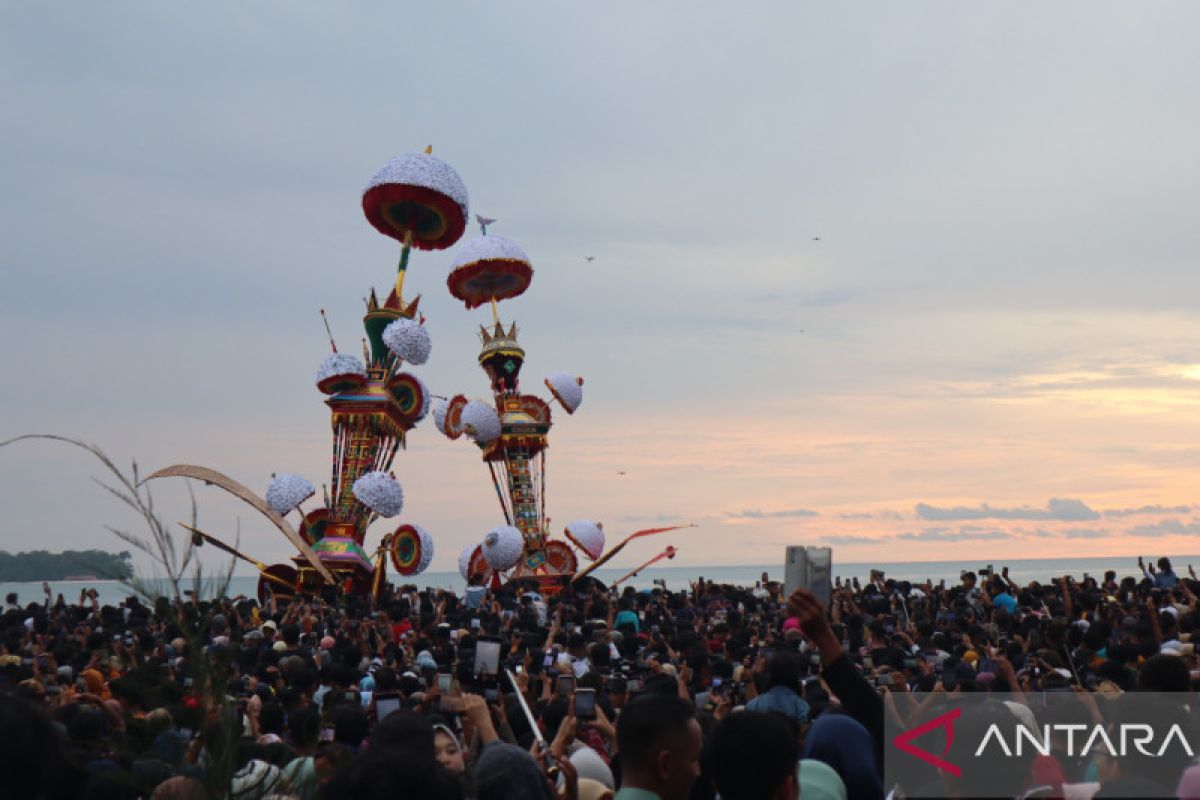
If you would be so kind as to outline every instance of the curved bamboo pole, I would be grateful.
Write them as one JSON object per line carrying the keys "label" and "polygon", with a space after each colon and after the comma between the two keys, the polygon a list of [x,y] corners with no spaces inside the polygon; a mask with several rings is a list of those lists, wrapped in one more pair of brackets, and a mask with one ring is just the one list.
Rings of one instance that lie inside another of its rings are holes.
{"label": "curved bamboo pole", "polygon": [[264,500],[247,487],[224,474],[206,467],[180,464],[170,466],[159,470],[146,477],[145,481],[167,477],[181,477],[195,479],[221,488],[237,497],[253,507],[269,519],[332,586],[338,586],[339,582],[322,562],[312,548],[292,527],[286,520],[269,507]]}

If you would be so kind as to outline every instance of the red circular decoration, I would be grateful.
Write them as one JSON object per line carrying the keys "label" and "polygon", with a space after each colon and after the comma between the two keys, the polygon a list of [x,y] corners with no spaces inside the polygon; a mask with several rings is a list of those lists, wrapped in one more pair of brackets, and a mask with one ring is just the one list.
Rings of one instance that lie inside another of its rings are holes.
{"label": "red circular decoration", "polygon": [[545,548],[547,563],[552,573],[572,575],[577,571],[578,564],[576,555],[566,543],[559,541],[551,541],[546,543]]}
{"label": "red circular decoration", "polygon": [[448,277],[447,284],[452,295],[463,302],[469,310],[490,302],[493,298],[499,300],[519,296],[531,285],[533,270],[528,262],[511,259],[486,259],[469,263],[454,269]]}
{"label": "red circular decoration", "polygon": [[462,236],[466,226],[466,219],[461,206],[449,196],[435,190],[414,185],[389,183],[373,187],[363,195],[363,209],[368,220],[379,232],[403,242],[407,234],[412,233],[412,246],[425,250],[440,250],[452,246]]}
{"label": "red circular decoration", "polygon": [[449,400],[445,412],[443,427],[446,436],[452,440],[459,438],[463,432],[461,416],[463,410],[469,402],[464,395],[459,394]]}
{"label": "red circular decoration", "polygon": [[298,533],[309,545],[315,545],[325,534],[330,512],[328,508],[319,508],[307,513],[301,523]]}
{"label": "red circular decoration", "polygon": [[483,552],[482,544],[476,547],[469,560],[468,576],[481,575],[485,584],[491,580],[493,570],[484,557]]}
{"label": "red circular decoration", "polygon": [[387,548],[395,571],[404,577],[416,574],[419,570],[422,559],[422,547],[421,536],[415,527],[409,524],[399,526],[389,541]]}

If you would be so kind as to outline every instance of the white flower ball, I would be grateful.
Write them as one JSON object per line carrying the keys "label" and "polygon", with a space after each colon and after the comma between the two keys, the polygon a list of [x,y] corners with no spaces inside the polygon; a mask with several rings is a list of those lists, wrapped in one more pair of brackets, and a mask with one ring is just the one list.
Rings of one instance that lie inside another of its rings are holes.
{"label": "white flower ball", "polygon": [[524,539],[520,531],[515,527],[507,525],[501,525],[493,529],[486,535],[483,545],[483,554],[486,561],[493,570],[500,572],[510,569],[519,562],[524,548]]}
{"label": "white flower ball", "polygon": [[399,318],[388,325],[382,336],[384,342],[395,355],[404,361],[416,365],[425,364],[430,356],[432,344],[430,335],[426,327],[416,320],[404,318]]}
{"label": "white flower ball", "polygon": [[316,377],[316,382],[319,383],[333,376],[355,374],[365,379],[367,375],[366,368],[360,359],[352,355],[341,353],[332,353],[321,362]]}
{"label": "white flower ball", "polygon": [[315,488],[313,484],[299,475],[285,473],[276,475],[271,481],[267,489],[265,497],[267,504],[278,514],[285,515],[295,508],[302,502],[315,494]]}
{"label": "white flower ball", "polygon": [[466,405],[461,414],[462,427],[474,441],[481,446],[486,446],[500,437],[501,433],[501,422],[494,408],[485,402],[474,400]]}
{"label": "white flower ball", "polygon": [[590,520],[581,520],[571,522],[566,526],[565,533],[568,539],[578,546],[592,561],[599,558],[604,551],[605,535],[601,525]]}
{"label": "white flower ball", "polygon": [[360,476],[352,486],[352,492],[357,499],[373,511],[386,518],[394,517],[399,514],[403,506],[403,490],[396,480],[382,471],[373,471]]}

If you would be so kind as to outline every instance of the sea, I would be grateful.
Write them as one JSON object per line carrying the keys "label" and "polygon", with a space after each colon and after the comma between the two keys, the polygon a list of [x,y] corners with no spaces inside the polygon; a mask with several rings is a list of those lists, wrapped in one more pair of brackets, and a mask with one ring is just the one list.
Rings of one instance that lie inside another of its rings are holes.
{"label": "sea", "polygon": [[[936,583],[944,579],[948,585],[957,584],[963,571],[978,571],[982,568],[1008,566],[1011,579],[1022,585],[1035,580],[1043,582],[1068,574],[1079,580],[1084,574],[1099,577],[1109,570],[1116,571],[1119,580],[1125,576],[1141,577],[1136,556],[1095,558],[1014,559],[1006,561],[933,561],[854,563],[832,563],[832,574],[846,580],[856,577],[861,581],[867,581],[871,570],[883,570],[885,577],[921,583],[928,579]],[[773,564],[701,566],[652,566],[631,577],[627,568],[598,569],[592,575],[607,583],[622,581],[619,586],[631,585],[640,590],[653,588],[660,580],[670,590],[686,589],[699,577],[719,583],[752,586],[766,574],[770,580],[784,580],[784,568],[782,562]],[[125,583],[111,580],[50,581],[53,598],[61,593],[69,603],[77,603],[82,589],[96,588],[101,604],[119,604],[132,591]],[[410,579],[389,575],[393,583],[407,583],[461,592],[466,583],[457,572],[427,572]],[[18,593],[18,603],[43,602],[42,582],[0,582],[0,594]],[[230,597],[256,597],[258,575],[235,574],[226,593]],[[1199,555],[1169,555],[1174,568],[1179,575],[1185,575],[1189,563],[1200,564]],[[200,595],[212,594],[212,587],[202,587]]]}

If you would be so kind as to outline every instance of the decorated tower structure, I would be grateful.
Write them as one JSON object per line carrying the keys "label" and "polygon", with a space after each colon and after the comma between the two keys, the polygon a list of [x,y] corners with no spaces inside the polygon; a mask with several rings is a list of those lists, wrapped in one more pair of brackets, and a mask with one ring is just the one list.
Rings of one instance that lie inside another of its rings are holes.
{"label": "decorated tower structure", "polygon": [[[448,279],[449,292],[469,309],[491,304],[493,324],[479,328],[482,347],[477,360],[489,379],[492,401],[470,400],[462,394],[436,404],[434,416],[438,428],[452,440],[464,435],[478,446],[489,470],[505,522],[488,533],[481,544],[467,548],[460,559],[460,572],[499,580],[502,573],[510,578],[534,578],[551,591],[576,573],[579,561],[573,545],[588,559],[598,558],[604,550],[604,531],[599,524],[583,519],[566,526],[565,540],[552,538],[546,507],[546,456],[552,419],[552,403],[522,391],[521,374],[526,355],[515,322],[506,327],[499,318],[498,301],[521,295],[531,284],[534,269],[522,249],[506,238],[487,234],[465,243],[459,250]],[[544,380],[554,400],[570,415],[581,405],[583,380],[567,373],[555,373]]]}

